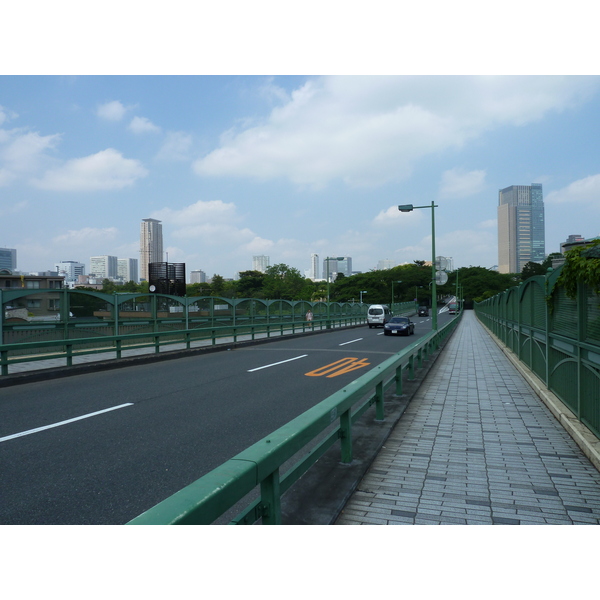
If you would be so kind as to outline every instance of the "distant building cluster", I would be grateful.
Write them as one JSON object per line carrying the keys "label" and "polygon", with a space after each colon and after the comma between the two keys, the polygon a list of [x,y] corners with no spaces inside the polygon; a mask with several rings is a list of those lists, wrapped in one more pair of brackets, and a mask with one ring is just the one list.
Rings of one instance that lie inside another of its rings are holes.
{"label": "distant building cluster", "polygon": [[[0,248],[0,289],[18,286],[41,285],[44,280],[55,288],[59,279],[65,287],[87,286],[101,288],[105,279],[120,285],[132,281],[136,283],[149,280],[150,265],[166,264],[167,274],[185,263],[168,263],[164,257],[162,221],[151,218],[141,219],[140,232],[139,259],[104,255],[90,257],[89,268],[84,264],[73,260],[64,260],[55,262],[51,271],[24,274],[17,271],[17,249]],[[529,185],[512,185],[499,190],[497,211],[498,229],[498,265],[492,267],[502,273],[520,273],[528,262],[542,263],[546,259],[545,238],[545,220],[542,184],[533,183]],[[310,266],[304,273],[306,277],[314,281],[334,281],[341,275],[348,277],[360,272],[353,271],[352,256],[325,256],[321,262],[318,253],[311,253]],[[598,238],[586,239],[582,236],[572,234],[559,246],[561,254],[578,245],[585,245]],[[252,259],[252,269],[265,274],[270,266],[270,256],[256,254]],[[199,269],[189,271],[189,284],[210,283],[205,272]],[[436,257],[436,268],[447,271],[455,270],[454,260],[450,257]],[[377,261],[376,270],[388,270],[400,265],[395,261],[387,258]],[[562,261],[556,260],[552,264],[557,267]],[[431,266],[431,261],[424,261],[424,265]],[[179,270],[176,279],[179,285],[180,276]]]}

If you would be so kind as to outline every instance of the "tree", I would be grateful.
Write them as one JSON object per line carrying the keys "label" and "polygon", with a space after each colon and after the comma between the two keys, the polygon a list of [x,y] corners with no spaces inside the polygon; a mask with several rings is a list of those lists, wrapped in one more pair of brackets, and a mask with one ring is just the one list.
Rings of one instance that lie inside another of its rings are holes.
{"label": "tree", "polygon": [[542,264],[531,261],[528,261],[524,266],[521,272],[521,280],[524,281],[534,276],[543,275],[546,273],[547,269]]}
{"label": "tree", "polygon": [[237,294],[239,298],[257,298],[261,299],[265,297],[263,291],[265,279],[265,274],[259,271],[253,270],[245,271],[239,273],[240,278],[237,283]]}
{"label": "tree", "polygon": [[223,277],[219,275],[215,274],[212,279],[211,288],[212,293],[210,294],[213,296],[222,296],[225,289],[225,282]]}
{"label": "tree", "polygon": [[311,282],[302,277],[298,270],[281,263],[279,264],[267,267],[264,280],[263,292],[266,298],[275,299],[294,300],[309,299],[312,293]]}

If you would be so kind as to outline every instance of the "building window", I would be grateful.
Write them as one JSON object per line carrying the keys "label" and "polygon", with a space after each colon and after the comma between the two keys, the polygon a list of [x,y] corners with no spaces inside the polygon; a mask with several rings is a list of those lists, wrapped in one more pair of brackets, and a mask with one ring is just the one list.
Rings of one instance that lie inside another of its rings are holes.
{"label": "building window", "polygon": [[40,284],[39,280],[28,280],[30,281],[26,281],[26,288],[31,289],[40,289]]}
{"label": "building window", "polygon": [[37,299],[28,299],[27,302],[27,308],[31,308],[32,309],[41,307],[41,300]]}

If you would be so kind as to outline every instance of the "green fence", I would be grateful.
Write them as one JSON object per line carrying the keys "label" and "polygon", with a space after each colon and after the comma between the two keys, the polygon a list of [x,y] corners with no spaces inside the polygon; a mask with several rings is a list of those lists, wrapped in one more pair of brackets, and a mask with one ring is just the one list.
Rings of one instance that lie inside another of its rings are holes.
{"label": "green fence", "polygon": [[532,277],[520,285],[475,305],[475,310],[479,320],[527,365],[545,384],[596,436],[600,438],[600,298],[582,283],[578,285],[577,299],[571,299],[556,283],[561,271],[560,267],[548,275]]}
{"label": "green fence", "polygon": [[[61,295],[62,303],[56,316],[65,320],[28,322],[5,319],[0,330],[0,375],[8,375],[10,364],[65,358],[65,366],[71,366],[76,356],[113,352],[121,359],[123,351],[150,348],[159,353],[162,347],[183,343],[188,350],[194,345],[215,345],[220,340],[233,339],[234,344],[240,338],[254,340],[257,336],[266,337],[355,325],[365,323],[368,305],[352,303],[294,302],[279,300],[229,299],[210,297],[183,298],[174,296],[121,294],[106,295],[98,292],[62,290],[47,290],[52,296]],[[0,292],[0,302],[6,307],[25,297],[30,291]],[[415,307],[413,301],[394,305],[395,314],[412,312]],[[79,317],[72,316],[70,309],[86,304],[86,314]],[[306,320],[309,309],[313,315],[312,320]],[[46,291],[35,290],[38,296]]]}
{"label": "green fence", "polygon": [[[393,387],[396,395],[401,395],[403,378],[414,379],[416,368],[433,353],[458,324],[460,318],[455,318],[442,328],[425,336],[285,425],[191,484],[134,519],[128,524],[211,524],[250,494],[258,492],[258,498],[252,500],[230,524],[281,524],[281,496],[334,444],[339,444],[341,463],[350,463],[353,458],[352,426],[375,404],[375,419],[384,420],[385,392]],[[282,467],[292,461],[293,465],[282,474]]]}

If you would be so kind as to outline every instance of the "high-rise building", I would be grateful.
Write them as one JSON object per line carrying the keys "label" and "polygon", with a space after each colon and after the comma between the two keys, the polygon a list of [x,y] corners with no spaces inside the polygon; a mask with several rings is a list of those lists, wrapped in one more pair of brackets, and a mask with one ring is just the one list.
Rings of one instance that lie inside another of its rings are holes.
{"label": "high-rise building", "polygon": [[65,283],[74,283],[78,282],[80,276],[85,275],[85,264],[74,261],[62,261],[55,263],[54,267],[58,274],[65,277]]}
{"label": "high-rise building", "polygon": [[206,281],[206,274],[204,271],[200,270],[193,270],[190,274],[190,283],[194,284],[195,283],[205,283]]}
{"label": "high-rise building", "polygon": [[138,259],[128,258],[119,258],[117,262],[118,266],[118,277],[124,281],[122,282],[127,282],[132,281],[136,283],[139,281],[138,274]]}
{"label": "high-rise building", "polygon": [[352,258],[347,256],[345,257],[328,257],[323,260],[323,278],[326,279],[329,277],[329,281],[334,281],[340,273],[344,274],[346,276],[352,276]]}
{"label": "high-rise building", "polygon": [[393,268],[396,266],[396,262],[392,260],[388,259],[381,259],[383,260],[379,260],[377,266],[376,270],[388,270]]}
{"label": "high-rise building", "polygon": [[314,253],[311,256],[311,265],[308,277],[312,280],[317,280],[319,277],[319,266],[318,264],[319,258],[318,254]]}
{"label": "high-rise building", "polygon": [[161,221],[152,218],[142,219],[140,234],[140,274],[141,280],[149,281],[149,263],[163,262],[163,248],[162,225]]}
{"label": "high-rise building", "polygon": [[98,279],[116,279],[118,276],[118,259],[114,256],[103,255],[101,256],[90,257],[90,272],[89,274],[94,276]]}
{"label": "high-rise building", "polygon": [[515,185],[499,190],[498,219],[498,272],[503,273],[520,273],[527,262],[543,262],[545,258],[545,232],[542,184],[533,183],[529,186]]}
{"label": "high-rise building", "polygon": [[4,248],[0,248],[0,269],[7,269],[11,271],[15,271],[17,266],[17,253],[16,249]]}
{"label": "high-rise building", "polygon": [[265,273],[267,268],[270,266],[270,256],[259,255],[261,256],[253,256],[253,270]]}

